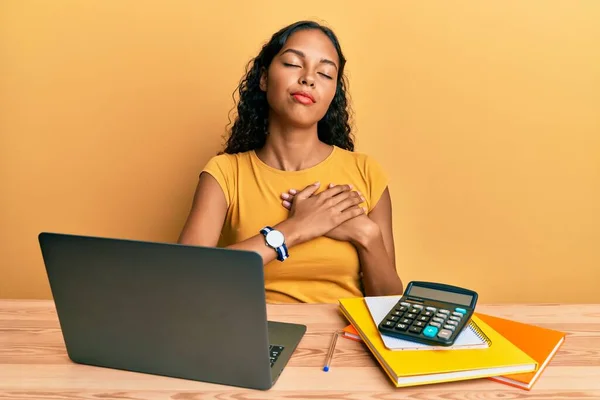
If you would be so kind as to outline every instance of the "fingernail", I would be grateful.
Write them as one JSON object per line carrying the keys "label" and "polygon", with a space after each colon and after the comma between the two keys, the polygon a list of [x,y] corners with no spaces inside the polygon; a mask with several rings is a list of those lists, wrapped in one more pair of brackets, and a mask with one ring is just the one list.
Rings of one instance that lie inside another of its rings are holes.
{"label": "fingernail", "polygon": [[288,199],[290,196],[288,194],[284,193],[283,195],[282,193],[282,197],[285,199]]}
{"label": "fingernail", "polygon": [[292,194],[296,194],[298,192],[294,189],[291,189],[289,192]]}
{"label": "fingernail", "polygon": [[367,208],[366,207],[362,207],[363,210],[366,214],[367,212]]}
{"label": "fingernail", "polygon": [[349,188],[352,189],[353,187],[353,185],[349,184]]}
{"label": "fingernail", "polygon": [[335,186],[333,183],[330,183],[329,186],[329,188],[331,188]]}
{"label": "fingernail", "polygon": [[284,206],[288,206],[291,204],[287,201],[283,201]]}
{"label": "fingernail", "polygon": [[320,185],[320,181],[319,183],[318,181],[314,183],[315,186],[319,186]]}
{"label": "fingernail", "polygon": [[365,201],[365,198],[361,195],[360,197],[362,201]]}

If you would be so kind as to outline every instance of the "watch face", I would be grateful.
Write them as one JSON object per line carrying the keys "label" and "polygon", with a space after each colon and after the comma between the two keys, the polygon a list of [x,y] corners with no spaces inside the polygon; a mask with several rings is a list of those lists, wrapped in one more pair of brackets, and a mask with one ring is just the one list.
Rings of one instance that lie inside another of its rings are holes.
{"label": "watch face", "polygon": [[277,248],[283,245],[284,243],[284,238],[283,234],[279,231],[275,230],[273,230],[268,233],[267,232],[266,239],[267,243],[272,247]]}

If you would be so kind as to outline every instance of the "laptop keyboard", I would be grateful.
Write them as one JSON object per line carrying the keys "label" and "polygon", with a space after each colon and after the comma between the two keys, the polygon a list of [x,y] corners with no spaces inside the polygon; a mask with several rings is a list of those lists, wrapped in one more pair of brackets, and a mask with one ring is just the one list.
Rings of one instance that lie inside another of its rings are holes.
{"label": "laptop keyboard", "polygon": [[272,368],[274,364],[279,357],[282,352],[284,348],[283,346],[271,345],[269,346],[270,360],[270,365]]}

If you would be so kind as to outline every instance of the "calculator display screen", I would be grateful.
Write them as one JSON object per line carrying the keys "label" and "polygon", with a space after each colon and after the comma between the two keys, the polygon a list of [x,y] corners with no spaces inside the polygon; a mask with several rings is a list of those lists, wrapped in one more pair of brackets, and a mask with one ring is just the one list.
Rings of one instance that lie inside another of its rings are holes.
{"label": "calculator display screen", "polygon": [[442,301],[468,306],[470,305],[473,297],[474,296],[465,294],[449,292],[435,289],[417,286],[413,286],[408,294],[408,295],[416,297],[425,298]]}

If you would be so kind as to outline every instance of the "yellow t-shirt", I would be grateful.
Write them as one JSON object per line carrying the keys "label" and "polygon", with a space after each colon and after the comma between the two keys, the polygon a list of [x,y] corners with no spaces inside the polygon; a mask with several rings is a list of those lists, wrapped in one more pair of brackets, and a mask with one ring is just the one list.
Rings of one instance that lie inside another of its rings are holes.
{"label": "yellow t-shirt", "polygon": [[[292,188],[299,190],[317,181],[322,184],[317,192],[327,189],[328,184],[351,184],[364,195],[367,209],[369,213],[377,203],[387,185],[387,177],[379,163],[367,155],[350,151],[334,146],[330,155],[316,166],[298,171],[282,171],[268,165],[259,159],[253,150],[235,154],[222,154],[212,157],[203,170],[211,174],[223,189],[227,203],[227,211],[218,246],[223,247],[242,241],[258,234],[263,227],[276,225],[288,217],[289,212],[282,204],[281,194]],[[267,303],[336,303],[339,298],[362,296],[359,274],[360,266],[357,252],[352,244],[331,239],[323,236],[289,248],[290,257],[283,262],[275,260],[265,265],[265,286]]]}

